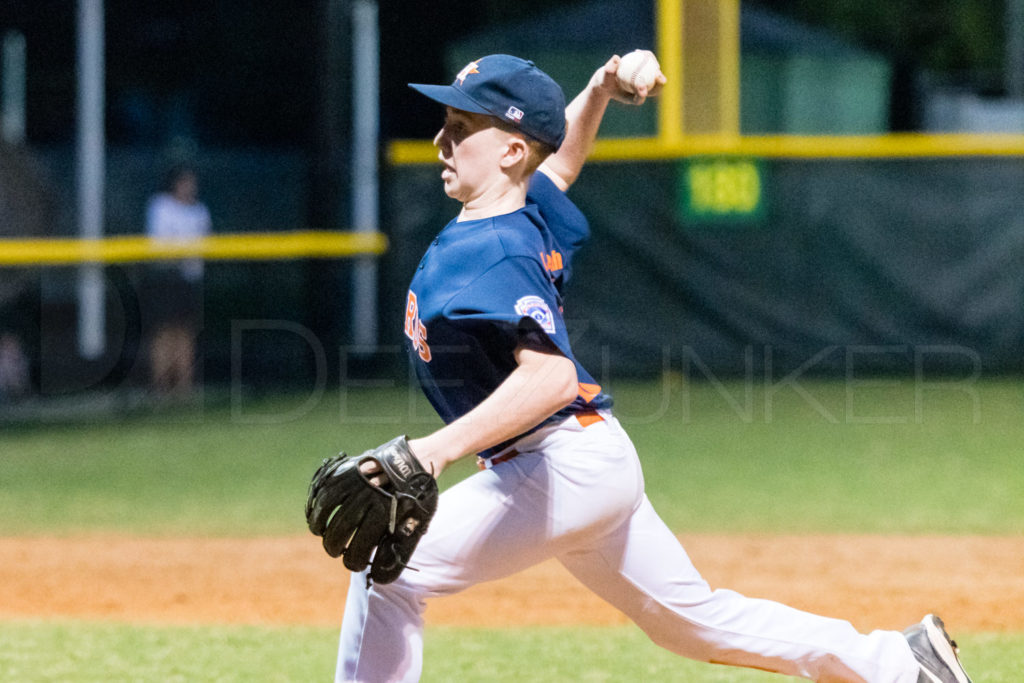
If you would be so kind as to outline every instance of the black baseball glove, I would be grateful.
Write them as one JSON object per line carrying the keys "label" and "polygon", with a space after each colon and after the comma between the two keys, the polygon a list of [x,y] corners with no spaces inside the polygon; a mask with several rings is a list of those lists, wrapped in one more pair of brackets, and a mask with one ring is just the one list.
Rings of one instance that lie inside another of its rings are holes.
{"label": "black baseball glove", "polygon": [[405,436],[400,436],[355,458],[343,454],[325,460],[313,476],[309,489],[305,512],[310,532],[322,537],[325,550],[332,557],[343,556],[344,566],[353,571],[361,571],[370,566],[369,580],[383,584],[394,581],[401,574],[436,510],[439,494],[435,478],[425,470],[410,450]]}

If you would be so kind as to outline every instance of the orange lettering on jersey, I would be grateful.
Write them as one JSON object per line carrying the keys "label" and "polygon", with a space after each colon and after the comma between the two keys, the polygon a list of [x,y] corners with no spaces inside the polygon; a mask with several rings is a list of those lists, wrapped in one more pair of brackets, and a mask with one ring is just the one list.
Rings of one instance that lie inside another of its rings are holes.
{"label": "orange lettering on jersey", "polygon": [[554,250],[549,254],[541,253],[541,257],[545,267],[550,272],[555,272],[563,269],[564,265],[563,258],[560,252]]}
{"label": "orange lettering on jersey", "polygon": [[432,357],[429,346],[426,341],[427,336],[427,332],[426,328],[419,319],[417,298],[414,292],[408,291],[407,306],[405,315],[404,334],[412,341],[413,347],[424,362],[430,362]]}
{"label": "orange lettering on jersey", "polygon": [[588,403],[594,399],[601,391],[601,386],[596,384],[582,383],[578,383],[578,394]]}
{"label": "orange lettering on jersey", "polygon": [[418,322],[418,307],[417,298],[414,292],[409,291],[407,297],[407,306],[405,316],[404,334],[410,339],[415,340],[416,326]]}
{"label": "orange lettering on jersey", "polygon": [[429,346],[426,341],[427,335],[426,327],[422,323],[418,323],[417,331],[418,335],[414,341],[414,345],[417,350],[420,357],[424,362],[430,362],[432,358],[431,352]]}

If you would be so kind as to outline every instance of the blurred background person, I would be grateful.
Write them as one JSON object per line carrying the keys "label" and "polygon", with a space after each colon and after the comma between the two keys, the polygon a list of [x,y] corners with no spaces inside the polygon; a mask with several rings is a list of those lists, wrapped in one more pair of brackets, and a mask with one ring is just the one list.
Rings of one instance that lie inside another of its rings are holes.
{"label": "blurred background person", "polygon": [[[42,325],[41,308],[41,272],[29,264],[20,265],[0,264],[0,402],[8,405],[35,396],[38,392],[39,351]],[[53,235],[58,214],[57,192],[51,174],[35,152],[17,140],[0,139],[0,240],[43,238]]]}
{"label": "blurred background person", "polygon": [[[151,387],[159,395],[185,397],[192,393],[195,385],[196,341],[202,318],[202,283],[204,267],[202,259],[192,258],[186,260],[157,262],[148,268],[145,279],[145,314],[154,321],[150,334],[148,351]],[[198,198],[198,179],[194,169],[187,165],[176,165],[168,173],[164,189],[150,198],[146,210],[145,230],[150,239],[176,242],[199,239],[211,233],[211,218],[207,207]]]}
{"label": "blurred background person", "polygon": [[23,349],[20,338],[12,332],[1,332],[0,337],[0,401],[20,399],[29,393],[30,385],[29,361]]}

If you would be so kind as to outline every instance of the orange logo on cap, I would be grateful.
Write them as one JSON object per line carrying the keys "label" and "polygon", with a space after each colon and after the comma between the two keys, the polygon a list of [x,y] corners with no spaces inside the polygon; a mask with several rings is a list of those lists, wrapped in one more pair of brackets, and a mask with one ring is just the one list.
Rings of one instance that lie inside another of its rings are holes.
{"label": "orange logo on cap", "polygon": [[463,84],[467,76],[471,74],[476,74],[480,73],[478,69],[479,65],[477,61],[472,61],[460,71],[456,77],[460,84]]}

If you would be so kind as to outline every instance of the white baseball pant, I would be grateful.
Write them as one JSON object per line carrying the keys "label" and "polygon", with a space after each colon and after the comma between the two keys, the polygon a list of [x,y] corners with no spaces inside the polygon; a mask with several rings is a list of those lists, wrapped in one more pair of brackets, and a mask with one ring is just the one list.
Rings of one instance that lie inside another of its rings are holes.
{"label": "white baseball pant", "polygon": [[917,683],[919,668],[903,635],[894,631],[857,632],[849,622],[809,614],[771,601],[748,598],[729,590],[711,590],[692,564],[683,547],[653,509],[644,492],[643,477],[635,449],[615,418],[603,412],[604,420],[583,428],[574,417],[521,439],[515,446],[521,454],[464,480],[442,494],[437,513],[413,557],[411,565],[395,583],[367,588],[364,574],[352,577],[342,626],[336,680],[365,682],[418,681],[422,670],[424,599],[456,593],[474,584],[507,576],[555,556],[578,580],[632,619],[657,644],[690,659],[760,669],[821,681],[867,681],[871,683]]}

